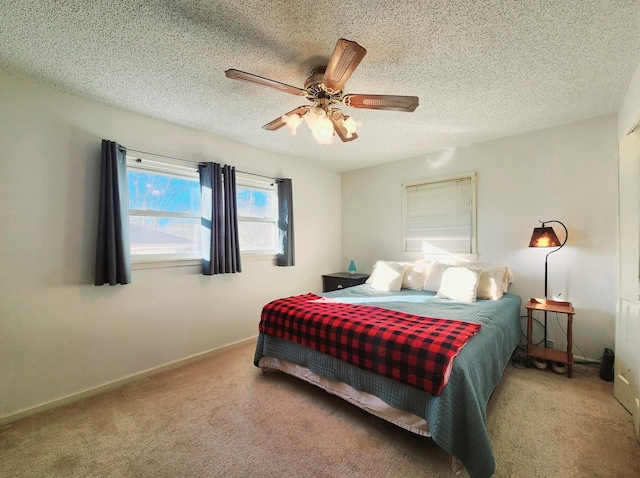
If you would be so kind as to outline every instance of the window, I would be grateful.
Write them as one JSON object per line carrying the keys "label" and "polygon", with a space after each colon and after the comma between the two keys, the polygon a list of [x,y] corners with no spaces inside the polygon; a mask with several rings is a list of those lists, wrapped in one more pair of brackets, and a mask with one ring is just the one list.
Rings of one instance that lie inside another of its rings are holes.
{"label": "window", "polygon": [[145,256],[148,260],[158,255],[163,258],[198,259],[202,257],[200,224],[201,220],[200,195],[200,186],[198,174],[194,169],[174,165],[145,162],[128,162],[130,249],[132,256]]}
{"label": "window", "polygon": [[434,255],[463,254],[476,254],[476,182],[475,173],[459,177],[403,184],[403,241],[404,251]]}
{"label": "window", "polygon": [[[202,259],[201,238],[201,204],[199,174],[196,168],[174,163],[127,158],[129,196],[130,250],[133,263],[197,260]],[[236,191],[240,248],[242,254],[276,254],[278,239],[278,202],[277,185],[236,175]]]}
{"label": "window", "polygon": [[238,215],[238,224],[241,253],[265,253],[274,254],[277,248],[278,228],[278,204],[277,189],[275,184],[252,180],[236,176],[236,192]]}

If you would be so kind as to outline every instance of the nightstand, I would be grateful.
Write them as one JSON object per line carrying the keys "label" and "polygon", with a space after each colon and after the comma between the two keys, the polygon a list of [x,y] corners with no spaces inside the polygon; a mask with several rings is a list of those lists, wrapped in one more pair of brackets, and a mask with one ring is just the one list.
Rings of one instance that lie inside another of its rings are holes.
{"label": "nightstand", "polygon": [[323,285],[323,292],[327,292],[346,288],[358,285],[364,284],[369,277],[369,274],[353,274],[340,272],[330,274],[322,275]]}
{"label": "nightstand", "polygon": [[[568,378],[572,378],[572,366],[574,363],[572,351],[572,324],[574,313],[574,308],[570,302],[565,302],[532,298],[526,303],[527,315],[527,361],[530,366],[532,357],[567,364]],[[566,352],[533,345],[532,323],[534,310],[538,310],[548,312],[553,312],[567,315],[567,348]]]}

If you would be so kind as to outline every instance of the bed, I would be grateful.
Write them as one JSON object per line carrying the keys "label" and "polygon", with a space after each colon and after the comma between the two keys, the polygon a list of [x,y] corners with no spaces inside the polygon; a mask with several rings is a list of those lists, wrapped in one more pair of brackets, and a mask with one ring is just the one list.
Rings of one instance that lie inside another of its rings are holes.
{"label": "bed", "polygon": [[372,306],[421,316],[448,319],[480,324],[480,329],[459,351],[452,364],[448,381],[440,393],[436,396],[392,379],[364,370],[337,358],[292,341],[261,332],[258,339],[254,360],[255,365],[264,369],[275,369],[297,377],[335,394],[369,412],[417,434],[430,437],[441,447],[460,461],[472,477],[489,477],[495,472],[495,462],[486,426],[486,410],[488,401],[520,339],[520,297],[502,292],[499,299],[464,301],[446,298],[438,291],[403,289],[396,291],[382,290],[369,283],[321,295],[342,303]]}

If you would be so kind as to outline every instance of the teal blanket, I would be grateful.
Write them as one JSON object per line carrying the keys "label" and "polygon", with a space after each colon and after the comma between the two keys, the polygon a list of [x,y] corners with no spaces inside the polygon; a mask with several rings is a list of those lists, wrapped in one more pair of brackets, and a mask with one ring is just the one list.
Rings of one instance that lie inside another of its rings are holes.
{"label": "teal blanket", "polygon": [[347,383],[356,389],[373,394],[394,407],[411,412],[426,419],[432,438],[439,446],[459,459],[472,477],[489,477],[495,472],[495,461],[486,427],[486,410],[488,401],[520,339],[520,316],[521,298],[512,294],[506,294],[499,300],[481,300],[471,303],[436,298],[434,293],[426,291],[402,290],[398,292],[378,291],[366,284],[323,294],[343,302],[377,306],[435,318],[448,318],[483,324],[480,330],[462,349],[454,361],[450,379],[441,394],[435,397],[410,387],[359,369],[341,361],[292,342],[260,334],[254,360],[256,364],[262,356],[274,357],[304,366],[325,377]]}

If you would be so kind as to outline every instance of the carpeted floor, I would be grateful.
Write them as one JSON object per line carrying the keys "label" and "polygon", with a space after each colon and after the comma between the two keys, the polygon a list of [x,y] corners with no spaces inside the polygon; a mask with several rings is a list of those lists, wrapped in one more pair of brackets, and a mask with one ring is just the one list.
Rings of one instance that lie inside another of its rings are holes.
{"label": "carpeted floor", "polygon": [[[252,365],[254,343],[244,343],[198,362],[136,382],[125,387],[10,424],[0,429],[0,477],[319,477],[455,477],[451,458],[429,439],[404,431],[308,384],[280,373],[263,373]],[[613,384],[600,380],[595,368],[572,379],[537,369],[518,370],[510,365],[490,402],[488,414],[489,431],[497,461],[496,477],[640,477],[640,446],[634,436],[630,415],[612,398]]]}

